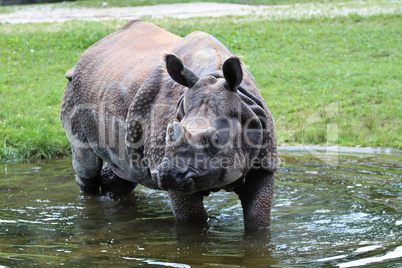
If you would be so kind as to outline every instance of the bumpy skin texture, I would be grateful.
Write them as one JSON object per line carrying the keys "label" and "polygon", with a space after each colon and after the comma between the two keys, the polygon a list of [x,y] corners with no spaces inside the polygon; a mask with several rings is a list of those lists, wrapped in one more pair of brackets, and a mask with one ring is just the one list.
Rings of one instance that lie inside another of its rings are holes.
{"label": "bumpy skin texture", "polygon": [[[245,229],[268,228],[273,194],[273,174],[280,164],[277,154],[275,130],[272,116],[261,96],[252,76],[241,64],[238,58],[215,38],[203,32],[194,32],[183,38],[170,33],[152,24],[141,21],[131,21],[120,30],[100,40],[83,53],[76,66],[67,72],[68,81],[62,100],[60,118],[72,147],[73,165],[77,175],[76,180],[82,191],[89,194],[108,193],[124,194],[130,192],[139,184],[155,189],[167,190],[176,219],[184,222],[199,223],[207,221],[207,214],[203,206],[203,197],[213,191],[224,189],[238,194],[243,206]],[[200,162],[211,164],[214,159],[225,163],[218,167],[208,168],[196,164]],[[250,165],[251,160],[258,160],[259,165]],[[224,129],[230,125],[230,133]],[[216,142],[223,146],[214,146]]]}

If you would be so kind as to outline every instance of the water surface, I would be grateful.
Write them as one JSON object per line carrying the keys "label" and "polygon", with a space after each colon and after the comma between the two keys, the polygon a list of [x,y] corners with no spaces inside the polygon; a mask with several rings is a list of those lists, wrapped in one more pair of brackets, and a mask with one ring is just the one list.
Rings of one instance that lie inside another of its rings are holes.
{"label": "water surface", "polygon": [[280,152],[283,166],[276,176],[276,186],[270,232],[253,234],[244,233],[241,205],[236,195],[222,191],[205,198],[205,204],[210,217],[207,225],[202,226],[183,224],[174,220],[166,193],[139,187],[130,195],[124,198],[94,197],[82,195],[75,183],[71,160],[67,158],[48,161],[0,165],[0,267],[59,266],[135,267],[139,266],[154,267],[300,267],[401,267],[402,259],[402,155],[397,153],[368,153],[345,152],[339,154],[337,165],[327,164],[305,151],[284,150]]}

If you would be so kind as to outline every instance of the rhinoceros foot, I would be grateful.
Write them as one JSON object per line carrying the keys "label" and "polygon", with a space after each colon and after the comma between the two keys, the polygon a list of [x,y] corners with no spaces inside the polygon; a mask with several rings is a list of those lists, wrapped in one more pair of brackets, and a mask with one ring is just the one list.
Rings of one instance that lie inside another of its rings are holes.
{"label": "rhinoceros foot", "polygon": [[99,179],[87,179],[80,177],[77,175],[75,178],[76,183],[80,186],[81,192],[82,192],[89,195],[99,195],[99,191],[100,183]]}
{"label": "rhinoceros foot", "polygon": [[115,175],[107,162],[102,168],[100,175],[95,178],[86,179],[76,176],[76,182],[80,187],[81,191],[85,194],[92,195],[97,195],[101,194],[106,195],[125,195],[131,193],[137,185],[137,183],[125,180]]}

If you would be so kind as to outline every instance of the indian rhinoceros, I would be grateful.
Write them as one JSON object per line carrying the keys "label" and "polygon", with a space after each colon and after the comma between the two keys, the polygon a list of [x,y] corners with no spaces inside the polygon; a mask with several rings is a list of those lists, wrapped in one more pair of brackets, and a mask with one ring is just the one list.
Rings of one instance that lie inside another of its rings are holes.
{"label": "indian rhinoceros", "polygon": [[183,38],[168,32],[150,23],[137,20],[128,23],[118,31],[101,39],[83,53],[76,66],[66,73],[68,81],[62,100],[60,118],[71,145],[73,167],[76,173],[76,182],[84,193],[93,194],[128,194],[139,184],[151,188],[167,191],[175,218],[181,222],[200,223],[207,221],[207,214],[203,205],[203,197],[213,191],[224,190],[233,191],[239,196],[243,209],[245,229],[263,229],[269,227],[274,183],[274,173],[280,164],[277,152],[275,129],[272,116],[261,96],[253,78],[235,55],[214,37],[203,32],[194,32]]}

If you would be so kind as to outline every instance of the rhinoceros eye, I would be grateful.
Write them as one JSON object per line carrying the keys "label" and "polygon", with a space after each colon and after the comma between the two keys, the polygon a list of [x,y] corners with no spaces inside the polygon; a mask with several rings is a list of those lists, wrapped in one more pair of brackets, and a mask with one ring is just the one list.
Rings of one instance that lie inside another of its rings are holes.
{"label": "rhinoceros eye", "polygon": [[212,131],[214,132],[209,133],[208,138],[208,148],[212,154],[216,154],[219,151],[220,147],[220,138],[216,131]]}

